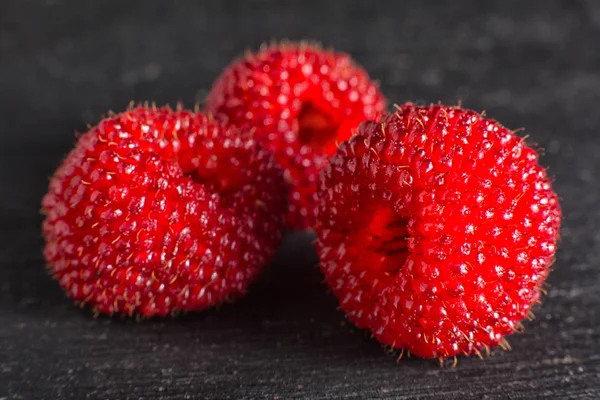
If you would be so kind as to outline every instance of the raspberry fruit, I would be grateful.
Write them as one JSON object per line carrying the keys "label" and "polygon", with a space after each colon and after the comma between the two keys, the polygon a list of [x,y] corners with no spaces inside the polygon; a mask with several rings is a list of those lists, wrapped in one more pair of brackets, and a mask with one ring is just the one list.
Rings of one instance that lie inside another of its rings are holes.
{"label": "raspberry fruit", "polygon": [[245,58],[232,63],[215,82],[206,100],[206,109],[243,129],[253,129],[257,140],[275,153],[277,161],[283,166],[286,181],[290,184],[289,207],[287,226],[293,229],[305,229],[312,225],[317,200],[316,185],[319,170],[324,166],[337,147],[337,143],[348,139],[359,123],[367,119],[374,119],[385,110],[385,102],[376,85],[360,67],[346,54],[323,50],[317,45],[286,43],[263,46],[257,54],[247,53]]}
{"label": "raspberry fruit", "polygon": [[441,359],[459,354],[479,354],[482,349],[505,344],[504,336],[515,332],[540,297],[540,291],[554,257],[561,216],[559,204],[543,168],[539,166],[537,153],[512,132],[498,123],[473,111],[439,105],[421,108],[407,103],[378,123],[368,122],[362,124],[357,135],[342,144],[320,176],[318,217],[316,226],[318,251],[326,280],[350,320],[359,327],[369,329],[382,344],[407,350],[421,357]]}
{"label": "raspberry fruit", "polygon": [[169,108],[139,107],[105,119],[84,134],[51,179],[48,192],[42,202],[45,218],[43,232],[46,240],[45,255],[51,271],[64,289],[77,303],[91,305],[96,312],[163,316],[181,310],[199,310],[242,295],[249,284],[269,261],[280,242],[287,205],[283,175],[270,152],[256,145],[254,139],[243,137],[236,129],[223,126],[204,115],[182,110],[174,111]]}

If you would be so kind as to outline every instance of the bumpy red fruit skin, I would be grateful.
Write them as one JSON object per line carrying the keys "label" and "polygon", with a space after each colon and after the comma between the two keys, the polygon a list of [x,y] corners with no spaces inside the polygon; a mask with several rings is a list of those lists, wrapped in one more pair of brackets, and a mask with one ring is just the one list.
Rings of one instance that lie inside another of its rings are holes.
{"label": "bumpy red fruit skin", "polygon": [[323,50],[317,45],[283,43],[261,48],[256,54],[248,53],[243,59],[233,62],[215,82],[206,100],[206,110],[227,119],[232,123],[245,129],[252,129],[260,142],[275,153],[277,161],[284,167],[286,181],[290,183],[288,227],[294,229],[305,229],[312,225],[317,200],[316,185],[319,170],[325,165],[339,143],[349,138],[355,128],[364,120],[377,118],[385,109],[385,102],[375,83],[368,76],[347,54]]}
{"label": "bumpy red fruit skin", "polygon": [[341,307],[358,327],[369,329],[380,342],[428,358],[478,353],[482,349],[499,345],[505,336],[514,332],[540,296],[540,289],[552,263],[558,237],[561,211],[544,169],[538,165],[537,153],[505,127],[472,111],[438,105],[422,108],[407,103],[380,123],[368,122],[359,127],[359,134],[342,144],[320,177],[318,221],[315,228],[322,270],[329,286],[340,301]]}
{"label": "bumpy red fruit skin", "polygon": [[256,145],[254,139],[242,137],[236,129],[225,127],[201,114],[164,108],[139,107],[103,120],[83,136],[52,177],[42,205],[46,216],[43,226],[46,245],[44,254],[54,275],[64,289],[75,301],[92,306],[97,312],[109,314],[118,313],[162,316],[180,310],[199,310],[242,295],[249,284],[270,259],[280,242],[286,208],[283,175],[270,152]]}

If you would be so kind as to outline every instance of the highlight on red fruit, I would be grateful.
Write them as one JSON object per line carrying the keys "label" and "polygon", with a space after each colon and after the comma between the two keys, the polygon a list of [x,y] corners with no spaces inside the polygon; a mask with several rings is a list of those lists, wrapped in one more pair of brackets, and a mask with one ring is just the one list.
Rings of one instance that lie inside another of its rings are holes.
{"label": "highlight on red fruit", "polygon": [[405,104],[379,122],[367,122],[361,125],[358,134],[342,144],[319,177],[319,211],[315,229],[321,270],[349,320],[361,328],[368,329],[380,343],[426,358],[444,358],[459,355],[480,354],[497,345],[507,347],[504,337],[522,328],[521,322],[539,300],[543,285],[554,259],[561,217],[559,202],[543,167],[538,164],[538,154],[519,137],[497,122],[470,110],[440,105],[421,107]]}
{"label": "highlight on red fruit", "polygon": [[243,295],[249,285],[270,260],[280,242],[287,205],[283,175],[271,153],[236,129],[222,125],[206,115],[184,110],[174,111],[167,107],[137,107],[104,119],[84,134],[51,178],[48,192],[43,198],[45,254],[51,272],[69,296],[78,303],[92,307],[97,313],[160,316],[183,310],[200,310]]}
{"label": "highlight on red fruit", "polygon": [[287,217],[287,227],[293,229],[305,229],[312,225],[317,200],[316,187],[319,171],[327,162],[339,143],[349,138],[362,121],[376,118],[385,111],[385,101],[376,84],[347,54],[323,49],[319,44],[281,42],[263,46],[258,52],[249,52],[241,59],[234,61],[216,80],[206,100],[206,110],[244,129],[253,130],[255,139],[274,152],[277,160],[284,168],[286,180],[291,188],[289,196],[289,211]]}

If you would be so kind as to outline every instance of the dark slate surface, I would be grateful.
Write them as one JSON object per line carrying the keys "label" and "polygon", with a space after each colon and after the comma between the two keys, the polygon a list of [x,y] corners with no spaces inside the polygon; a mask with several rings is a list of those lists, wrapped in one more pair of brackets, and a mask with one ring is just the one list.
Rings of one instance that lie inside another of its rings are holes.
{"label": "dark slate surface", "polygon": [[[0,345],[0,399],[46,399],[355,398],[465,399],[470,398],[600,398],[600,135],[600,1],[452,1],[429,7],[420,2],[391,2],[380,9],[362,2],[303,1],[290,8],[287,2],[191,2],[25,1],[1,0],[0,5]],[[175,320],[134,321],[108,318],[93,319],[88,312],[75,309],[45,272],[41,251],[39,202],[53,168],[74,142],[73,132],[95,122],[106,109],[122,110],[131,99],[173,103],[180,99],[189,105],[204,98],[211,81],[233,56],[268,39],[280,37],[317,39],[354,55],[378,79],[391,101],[455,102],[486,112],[512,128],[527,127],[526,132],[547,152],[543,160],[555,176],[565,213],[562,244],[550,281],[551,287],[534,321],[525,323],[526,333],[511,337],[512,352],[495,351],[487,360],[460,358],[458,368],[441,368],[433,361],[410,359],[398,363],[375,342],[346,323],[321,281],[309,235],[291,235],[272,266],[241,302]]]}

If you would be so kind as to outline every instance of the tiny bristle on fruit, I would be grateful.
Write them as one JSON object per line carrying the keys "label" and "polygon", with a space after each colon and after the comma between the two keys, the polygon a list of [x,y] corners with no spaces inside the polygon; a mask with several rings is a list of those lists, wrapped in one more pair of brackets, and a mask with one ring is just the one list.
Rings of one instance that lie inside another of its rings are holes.
{"label": "tiny bristle on fruit", "polygon": [[349,319],[359,327],[370,330],[379,342],[422,357],[443,359],[461,354],[478,355],[496,346],[510,349],[504,337],[522,329],[521,321],[528,317],[534,304],[538,303],[555,254],[561,218],[559,202],[544,168],[539,165],[537,152],[511,131],[495,121],[470,110],[440,105],[420,106],[405,103],[380,122],[367,122],[361,125],[358,134],[340,145],[330,162],[321,172],[318,191],[317,244],[321,268],[329,285]]}
{"label": "tiny bristle on fruit", "polygon": [[251,138],[202,114],[183,109],[131,104],[127,111],[109,116],[82,136],[51,178],[48,193],[43,197],[42,208],[44,213],[43,232],[46,243],[44,254],[53,275],[69,296],[81,306],[88,306],[97,313],[148,316],[172,315],[182,311],[200,310],[243,295],[252,281],[269,262],[280,242],[287,205],[283,174],[271,153],[260,146]]}
{"label": "tiny bristle on fruit", "polygon": [[283,40],[264,44],[257,52],[247,51],[244,57],[233,62],[215,81],[206,100],[206,110],[244,130],[251,130],[258,141],[273,152],[284,170],[286,181],[290,187],[287,226],[291,229],[306,229],[312,225],[317,201],[316,188],[318,173],[335,151],[338,143],[347,139],[362,121],[378,118],[385,110],[385,101],[376,84],[368,75],[348,54],[324,49],[319,43],[306,41],[295,42]]}

